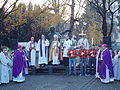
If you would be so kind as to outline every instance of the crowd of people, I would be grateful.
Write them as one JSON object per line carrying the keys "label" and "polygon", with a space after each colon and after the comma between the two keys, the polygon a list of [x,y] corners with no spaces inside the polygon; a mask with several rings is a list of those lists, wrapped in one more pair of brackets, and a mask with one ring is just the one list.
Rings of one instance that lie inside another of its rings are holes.
{"label": "crowd of people", "polygon": [[[69,67],[69,75],[77,75],[76,68],[76,67],[79,68],[79,75],[82,76],[89,76],[95,74],[96,78],[99,78],[101,82],[105,83],[109,83],[114,81],[115,80],[120,80],[120,52],[116,50],[115,50],[113,55],[112,51],[107,48],[107,44],[103,44],[96,47],[92,45],[90,48],[89,45],[88,40],[84,37],[86,36],[82,34],[80,39],[78,40],[77,47],[75,45],[73,41],[67,36],[62,45],[58,39],[58,36],[56,35],[53,36],[54,38],[52,42],[49,42],[49,40],[45,38],[45,35],[41,35],[41,39],[37,42],[34,41],[34,37],[31,37],[31,39],[27,44],[26,46],[18,45],[16,50],[14,51],[9,50],[6,46],[2,46],[2,50],[0,53],[0,84],[8,84],[10,81],[19,82],[17,83],[26,81],[25,80],[25,75],[29,73],[28,70],[29,67],[36,67],[36,57],[38,52],[38,65],[42,66],[50,64],[54,66],[62,64]],[[77,62],[78,59],[78,65],[76,64]],[[89,67],[89,71],[88,69]],[[94,74],[93,72],[94,70]]]}

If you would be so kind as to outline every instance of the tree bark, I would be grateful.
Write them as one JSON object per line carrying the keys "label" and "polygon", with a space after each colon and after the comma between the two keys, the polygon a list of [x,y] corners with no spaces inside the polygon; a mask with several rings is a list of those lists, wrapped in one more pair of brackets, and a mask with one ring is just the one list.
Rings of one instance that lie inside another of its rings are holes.
{"label": "tree bark", "polygon": [[70,25],[69,37],[70,35],[71,37],[72,32],[74,28],[74,10],[75,4],[75,0],[72,0],[71,11],[71,12]]}
{"label": "tree bark", "polygon": [[103,36],[107,36],[107,24],[106,17],[107,16],[103,17],[103,22],[102,26]]}

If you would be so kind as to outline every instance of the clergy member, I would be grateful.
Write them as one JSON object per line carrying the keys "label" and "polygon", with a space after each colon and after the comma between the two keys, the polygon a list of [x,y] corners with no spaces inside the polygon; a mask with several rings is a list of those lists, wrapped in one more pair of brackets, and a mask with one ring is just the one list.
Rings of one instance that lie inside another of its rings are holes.
{"label": "clergy member", "polygon": [[27,45],[27,49],[29,52],[29,56],[30,66],[36,66],[36,54],[37,44],[34,40],[34,37],[31,37],[31,41],[29,41]]}
{"label": "clergy member", "polygon": [[69,59],[67,53],[70,48],[72,44],[72,40],[69,39],[69,36],[66,36],[66,39],[63,44],[63,64],[66,66],[70,65],[69,64]]}
{"label": "clergy member", "polygon": [[101,51],[101,44],[100,46],[99,44],[98,49],[96,56],[96,72],[95,77],[98,78],[99,78],[99,61],[98,61],[100,58],[101,53],[102,49]]}
{"label": "clergy member", "polygon": [[62,51],[60,46],[60,42],[58,40],[58,36],[56,35],[54,35],[54,39],[51,44],[49,52],[49,62],[53,61],[52,62],[53,65],[57,65],[60,64],[60,60],[64,60],[62,58]]}
{"label": "clergy member", "polygon": [[113,59],[114,72],[114,77],[115,75],[114,79],[116,80],[120,80],[120,51],[116,50],[114,51],[115,55]]}
{"label": "clergy member", "polygon": [[45,35],[41,35],[41,38],[38,42],[37,49],[39,52],[39,60],[38,64],[43,65],[49,64],[48,63],[48,49],[49,43],[48,39],[45,38]]}
{"label": "clergy member", "polygon": [[114,81],[114,74],[113,70],[112,59],[109,49],[107,48],[107,44],[103,44],[102,47],[102,51],[100,57],[102,58],[99,58],[99,74],[101,82],[105,83],[109,83]]}
{"label": "clergy member", "polygon": [[21,45],[18,45],[18,49],[14,52],[13,65],[13,81],[16,82],[24,82],[25,80],[25,67],[24,54],[22,51],[22,49]]}
{"label": "clergy member", "polygon": [[83,34],[83,31],[80,35],[80,38],[78,42],[78,48],[81,48],[81,46],[84,46],[85,49],[89,49],[89,45],[88,40],[89,39],[85,38],[86,34]]}
{"label": "clergy member", "polygon": [[2,52],[0,54],[0,83],[5,84],[9,83],[9,69],[8,65],[9,67],[9,62],[7,58],[7,47],[3,46],[2,48]]}

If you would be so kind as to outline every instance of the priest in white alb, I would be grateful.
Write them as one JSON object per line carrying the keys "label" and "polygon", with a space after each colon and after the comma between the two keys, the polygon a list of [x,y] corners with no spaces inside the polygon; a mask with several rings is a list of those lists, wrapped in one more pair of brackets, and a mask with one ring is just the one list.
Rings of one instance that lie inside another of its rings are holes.
{"label": "priest in white alb", "polygon": [[27,49],[29,53],[29,56],[30,66],[36,66],[36,55],[37,43],[34,41],[34,37],[31,37],[31,41],[29,41],[27,45]]}
{"label": "priest in white alb", "polygon": [[70,49],[70,48],[72,44],[72,40],[69,39],[69,36],[66,36],[66,39],[63,44],[63,64],[66,66],[70,65],[69,64],[69,59],[67,54],[69,49]]}
{"label": "priest in white alb", "polygon": [[39,59],[38,64],[42,65],[43,63],[44,65],[48,64],[48,49],[49,43],[48,39],[45,38],[45,35],[41,35],[41,39],[39,39],[37,47],[37,49],[39,52]]}
{"label": "priest in white alb", "polygon": [[7,58],[7,47],[3,46],[2,48],[2,52],[0,54],[0,83],[6,84],[9,83],[9,69],[8,65],[9,67],[9,62]]}

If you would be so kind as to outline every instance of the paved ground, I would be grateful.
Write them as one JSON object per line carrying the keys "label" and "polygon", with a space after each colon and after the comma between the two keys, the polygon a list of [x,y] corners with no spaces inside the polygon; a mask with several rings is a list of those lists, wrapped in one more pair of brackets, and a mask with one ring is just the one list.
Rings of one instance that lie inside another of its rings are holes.
{"label": "paved ground", "polygon": [[0,90],[120,90],[120,83],[119,81],[115,81],[114,83],[107,84],[103,84],[98,80],[100,79],[95,79],[94,76],[86,76],[88,77],[80,76],[75,76],[59,75],[30,75],[26,77],[26,81],[24,83],[18,84],[11,82],[10,84],[6,85],[2,85],[0,86]]}

